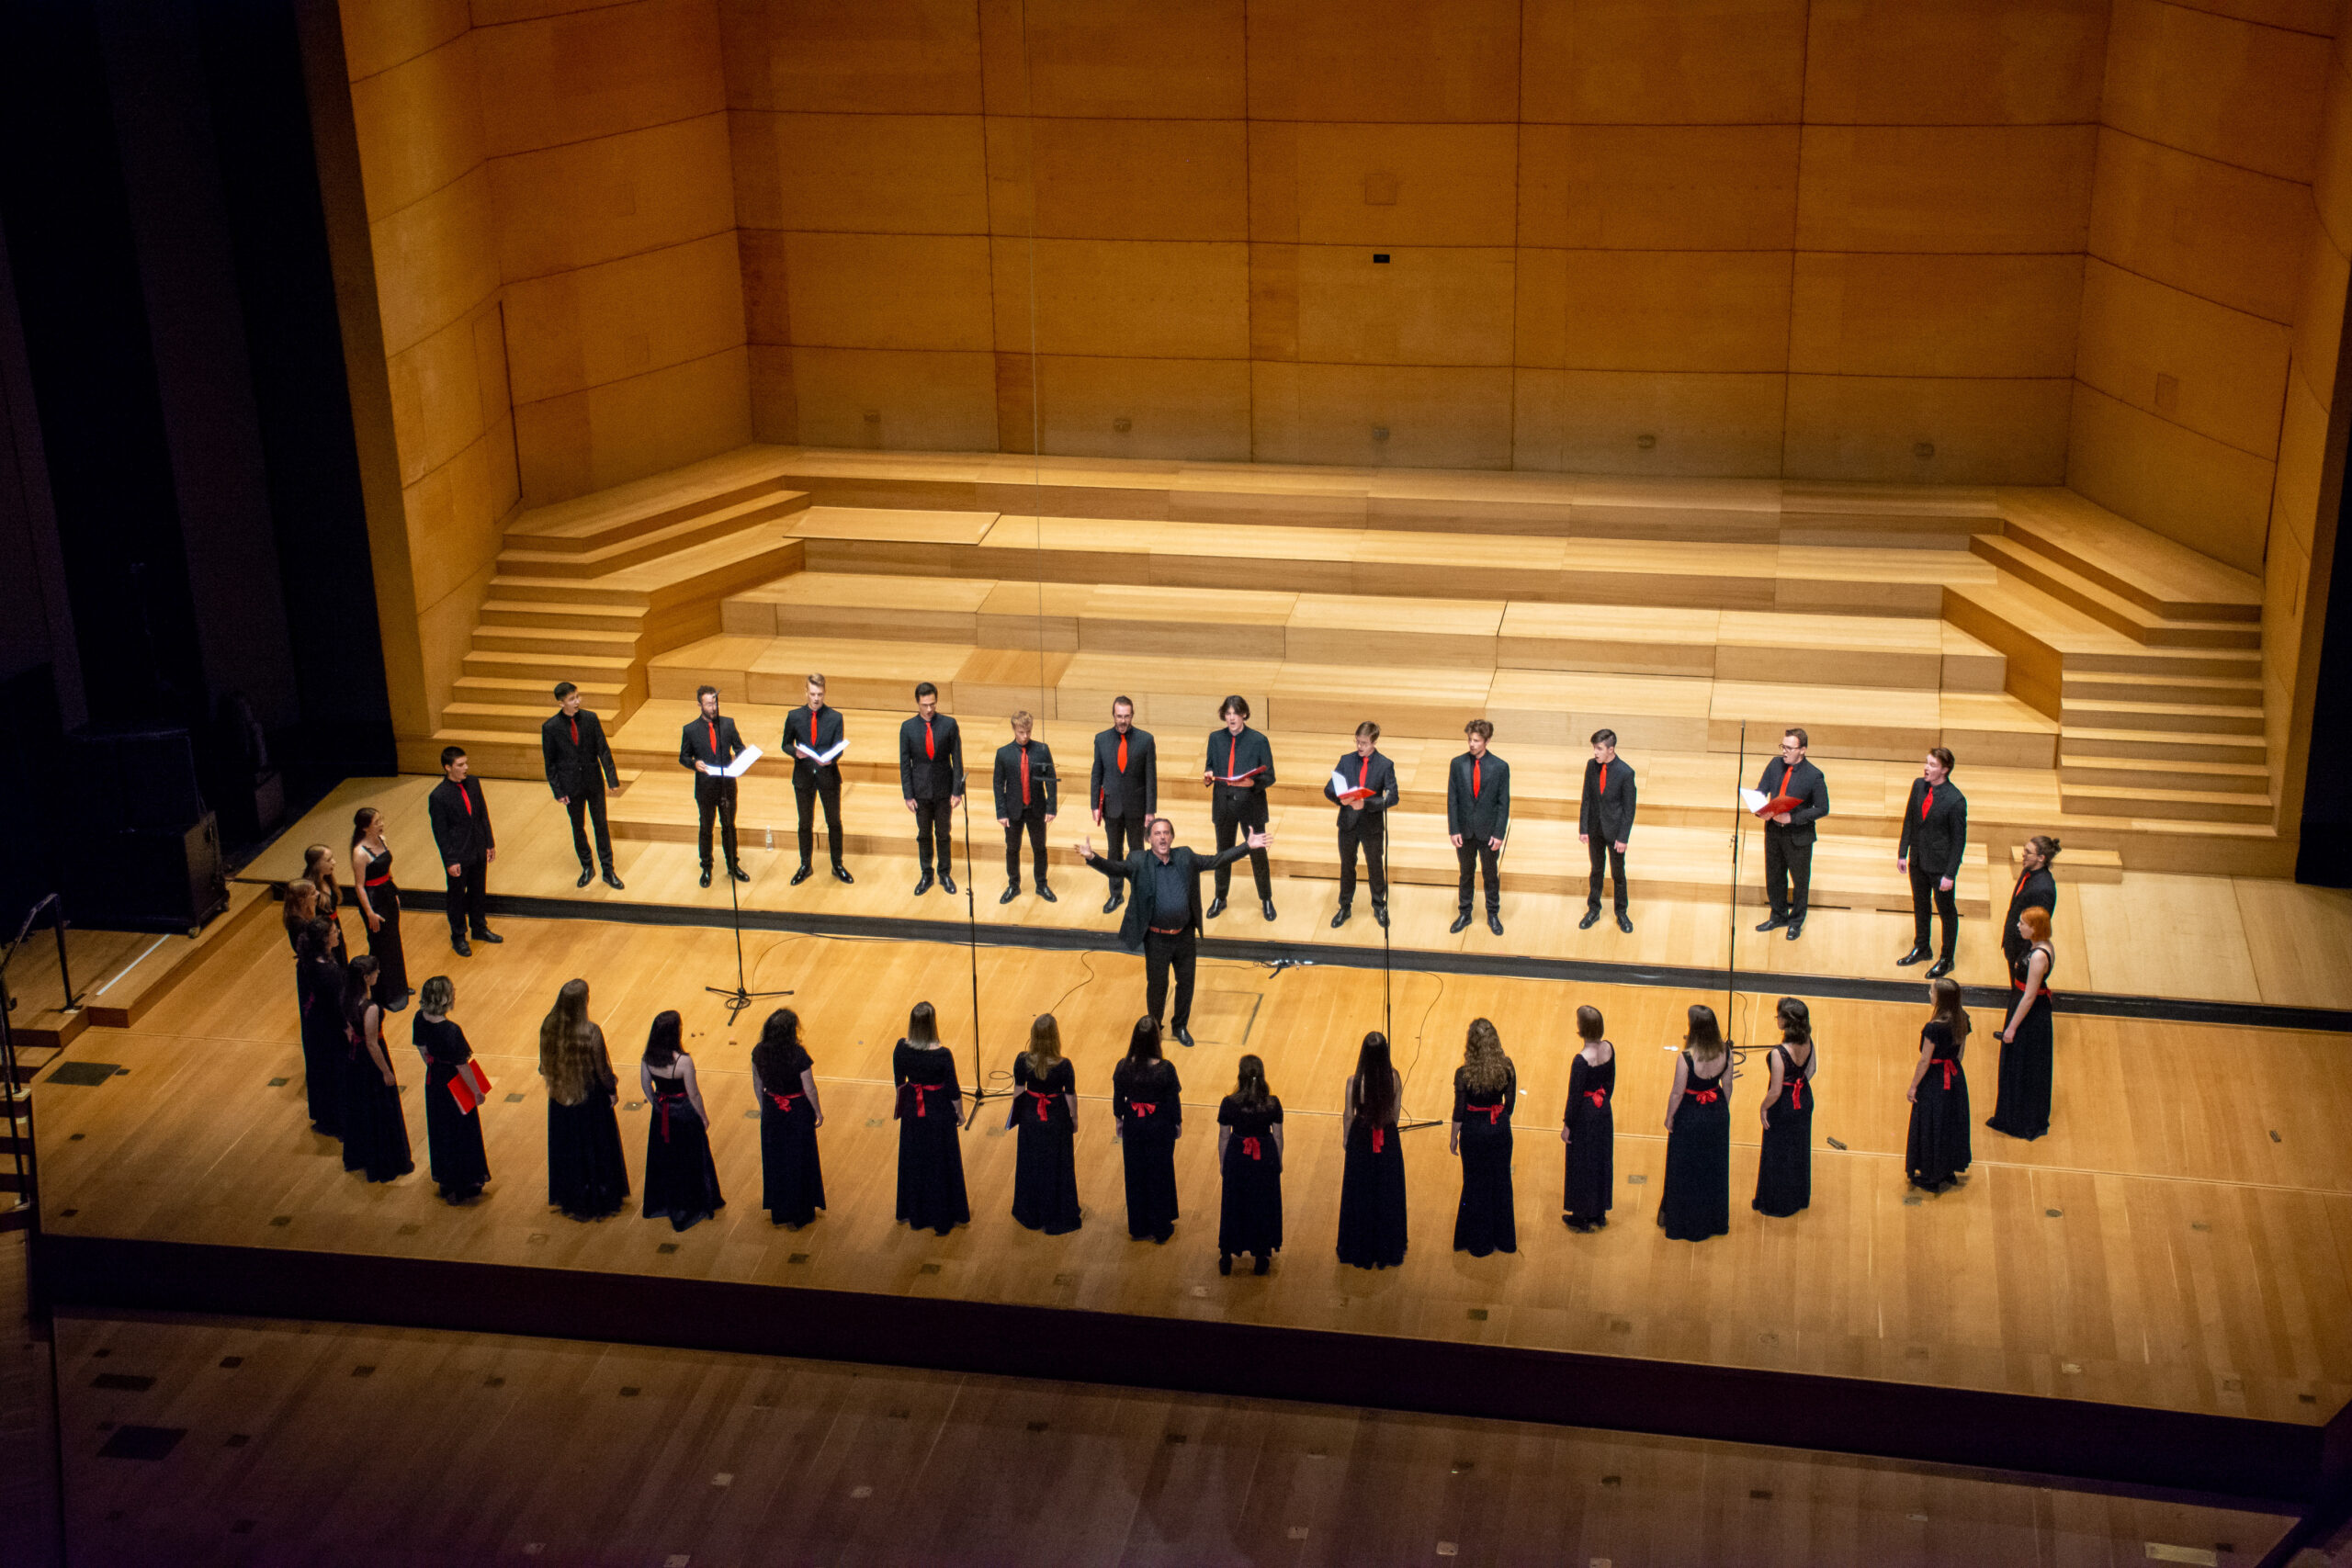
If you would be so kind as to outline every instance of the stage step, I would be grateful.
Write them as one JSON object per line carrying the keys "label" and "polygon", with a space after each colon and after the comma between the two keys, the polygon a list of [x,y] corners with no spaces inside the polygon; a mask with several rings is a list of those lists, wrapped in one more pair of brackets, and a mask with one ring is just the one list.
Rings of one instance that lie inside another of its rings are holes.
{"label": "stage step", "polygon": [[2122,701],[2216,707],[2260,708],[2263,694],[2259,679],[2176,674],[2158,672],[2109,672],[2069,668],[2064,673],[2062,693],[2070,709],[2078,704]]}
{"label": "stage step", "polygon": [[561,577],[502,573],[494,574],[489,586],[491,600],[507,614],[523,613],[533,606],[541,615],[571,615],[582,612],[642,612],[651,604],[651,594],[644,590]]}
{"label": "stage step", "polygon": [[[2052,870],[2061,883],[2105,886],[2120,885],[2124,869],[2120,856],[2113,850],[2096,848],[2078,848],[2062,843],[2061,852]],[[2023,843],[2012,847],[2009,856],[2008,886],[2013,888],[2017,879],[2023,874]],[[2005,911],[2007,899],[1997,886],[1995,890]]]}
{"label": "stage step", "polygon": [[2062,778],[2062,796],[2068,810],[2124,818],[2232,822],[2266,826],[2272,820],[2274,803],[2267,792],[2257,795],[2218,795],[2203,790],[2174,790],[2073,784]]}
{"label": "stage step", "polygon": [[2268,795],[2271,783],[2268,767],[2260,763],[2217,761],[2209,757],[2189,761],[2122,757],[2069,756],[2060,762],[2061,784],[2070,790],[2083,786],[2203,790],[2218,795]]}
{"label": "stage step", "polygon": [[500,570],[520,575],[586,578],[602,576],[733,535],[806,508],[808,499],[803,492],[783,491],[692,515],[610,540],[595,539],[539,540],[510,531],[498,558]]}
{"label": "stage step", "polygon": [[2220,735],[2260,736],[2264,733],[2263,712],[2259,706],[2210,705],[2172,703],[2146,703],[2115,700],[2098,702],[2069,700],[2065,705],[2068,718],[2092,728],[2122,730],[2194,731]]}
{"label": "stage step", "polygon": [[2267,743],[2259,737],[2151,729],[2103,728],[2069,723],[2061,728],[2061,756],[2130,758],[2178,761],[2209,761],[2259,764],[2267,759]]}
{"label": "stage step", "polygon": [[2109,592],[2165,617],[2186,620],[2260,622],[2263,586],[2257,576],[2225,565],[2118,515],[2073,492],[2062,490],[2014,490],[2000,492],[2006,536]]}
{"label": "stage step", "polygon": [[619,695],[627,690],[635,658],[628,647],[619,654],[568,649],[555,652],[483,648],[478,636],[476,647],[466,655],[463,667],[467,675],[494,681],[534,684],[551,689],[552,682],[570,680],[589,695]]}
{"label": "stage step", "polygon": [[526,511],[509,526],[507,537],[529,541],[528,547],[542,549],[593,548],[701,515],[777,496],[792,488],[782,469],[787,465],[776,451],[748,448],[588,495]]}
{"label": "stage step", "polygon": [[[486,735],[526,735],[536,738],[544,721],[555,712],[555,705],[549,700],[511,701],[470,697],[444,705],[444,728],[434,737],[447,745],[465,742],[446,738],[465,733]],[[610,732],[622,721],[617,709],[583,702],[583,706],[596,712]]]}
{"label": "stage step", "polygon": [[618,660],[624,667],[633,662],[638,637],[637,630],[581,629],[562,626],[515,626],[485,622],[475,628],[474,648],[481,651]]}
{"label": "stage step", "polygon": [[2250,649],[2259,645],[2258,612],[2253,620],[2234,616],[2227,620],[2177,618],[2143,605],[2036,550],[2025,540],[1993,535],[1973,536],[1971,547],[1979,556],[2136,641],[2145,644]]}
{"label": "stage step", "polygon": [[492,599],[483,604],[481,626],[517,629],[565,630],[633,637],[642,626],[645,612],[642,606],[571,602]]}

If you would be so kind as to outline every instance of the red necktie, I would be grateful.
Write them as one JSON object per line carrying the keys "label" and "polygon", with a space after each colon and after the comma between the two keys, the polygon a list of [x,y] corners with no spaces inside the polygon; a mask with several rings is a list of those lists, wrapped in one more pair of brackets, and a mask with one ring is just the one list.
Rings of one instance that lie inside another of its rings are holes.
{"label": "red necktie", "polygon": [[1362,789],[1368,788],[1367,779],[1368,775],[1369,757],[1367,756],[1360,760],[1358,788]]}
{"label": "red necktie", "polygon": [[936,756],[934,733],[932,719],[925,718],[925,729],[926,759],[934,761]]}
{"label": "red necktie", "polygon": [[570,719],[571,738],[575,749],[579,744],[579,730],[575,716]]}
{"label": "red necktie", "polygon": [[474,812],[470,792],[463,783],[458,784],[461,800],[464,804],[467,814],[470,817]]}
{"label": "red necktie", "polygon": [[1473,762],[1473,795],[1475,799],[1481,794],[1482,784],[1481,760],[1474,754]]}
{"label": "red necktie", "polygon": [[1117,771],[1123,775],[1128,764],[1128,739],[1123,732],[1118,739],[1116,760]]}
{"label": "red necktie", "polygon": [[2013,903],[2021,892],[2030,873],[2021,874],[2013,890]]}
{"label": "red necktie", "polygon": [[1030,763],[1028,748],[1024,743],[1020,750],[1020,755],[1022,787],[1022,800],[1024,807],[1030,804],[1031,799]]}
{"label": "red necktie", "polygon": [[1927,788],[1924,795],[1920,818],[1923,822],[1932,806],[1934,787],[1931,784]]}
{"label": "red necktie", "polygon": [[707,727],[709,736],[709,742],[714,762],[719,761],[718,744],[716,736],[715,721],[707,720]]}
{"label": "red necktie", "polygon": [[1238,734],[1230,739],[1228,756],[1228,777],[1238,776]]}

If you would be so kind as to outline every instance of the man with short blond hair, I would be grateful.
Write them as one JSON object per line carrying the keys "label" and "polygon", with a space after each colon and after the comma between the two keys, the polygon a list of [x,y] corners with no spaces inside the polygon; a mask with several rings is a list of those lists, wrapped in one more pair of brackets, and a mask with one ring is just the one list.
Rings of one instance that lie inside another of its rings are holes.
{"label": "man with short blond hair", "polygon": [[1057,815],[1057,784],[1050,751],[1043,742],[1034,740],[1032,716],[1023,710],[1010,716],[1013,739],[997,751],[992,778],[998,824],[1004,829],[1008,885],[999,902],[1009,903],[1020,891],[1020,842],[1024,830],[1032,841],[1035,894],[1046,902],[1058,901],[1048,883],[1045,827]]}
{"label": "man with short blond hair", "polygon": [[844,725],[839,711],[826,705],[826,678],[820,672],[806,677],[806,704],[788,712],[783,733],[783,750],[793,759],[793,785],[797,807],[798,868],[791,880],[796,886],[811,875],[815,804],[821,797],[826,819],[832,874],[844,885],[854,880],[844,865],[838,749],[845,743]]}

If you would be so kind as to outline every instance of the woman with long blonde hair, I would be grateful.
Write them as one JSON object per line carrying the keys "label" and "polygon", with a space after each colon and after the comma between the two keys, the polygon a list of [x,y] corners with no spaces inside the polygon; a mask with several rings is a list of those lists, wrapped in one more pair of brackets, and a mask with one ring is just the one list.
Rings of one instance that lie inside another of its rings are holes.
{"label": "woman with long blonde hair", "polygon": [[1074,1067],[1062,1054],[1057,1021],[1049,1013],[1034,1020],[1028,1048],[1016,1058],[1013,1073],[1015,1090],[1006,1124],[1017,1129],[1018,1143],[1012,1214],[1023,1226],[1054,1235],[1077,1231],[1082,1223],[1074,1167],[1075,1097]]}
{"label": "woman with long blonde hair", "polygon": [[578,1221],[598,1219],[617,1213],[631,1191],[614,1109],[618,1089],[601,1029],[588,1017],[590,991],[584,978],[566,981],[539,1030],[539,1070],[548,1092],[548,1202]]}
{"label": "woman with long blonde hair", "polygon": [[340,890],[335,874],[335,863],[331,846],[314,843],[304,850],[304,869],[299,880],[311,888],[316,901],[311,918],[326,919],[332,927],[333,942],[337,962],[348,965],[350,958],[340,918]]}
{"label": "woman with long blonde hair", "polygon": [[893,1115],[899,1128],[896,1218],[914,1228],[944,1236],[971,1219],[957,1134],[977,1111],[977,1101],[968,1105],[961,1092],[953,1055],[940,1037],[934,1007],[927,1001],[913,1005],[907,1032],[892,1050],[892,1072],[897,1093]]}
{"label": "woman with long blonde hair", "polygon": [[1511,1177],[1512,1140],[1511,1116],[1517,1100],[1515,1066],[1504,1051],[1495,1024],[1482,1016],[1468,1025],[1464,1059],[1454,1075],[1453,1110],[1449,1131],[1449,1151],[1462,1159],[1462,1186],[1453,1236],[1453,1248],[1481,1258],[1496,1251],[1516,1252],[1515,1210]]}

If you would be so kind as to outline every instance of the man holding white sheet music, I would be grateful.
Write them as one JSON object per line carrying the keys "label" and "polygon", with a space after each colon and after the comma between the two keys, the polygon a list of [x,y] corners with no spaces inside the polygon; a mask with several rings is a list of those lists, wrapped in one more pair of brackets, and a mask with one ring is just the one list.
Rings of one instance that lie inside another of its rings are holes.
{"label": "man holding white sheet music", "polygon": [[[1203,783],[1212,788],[1212,811],[1218,853],[1232,849],[1246,829],[1261,835],[1269,820],[1266,791],[1275,779],[1270,743],[1264,735],[1247,727],[1250,710],[1246,699],[1237,694],[1226,697],[1218,709],[1225,727],[1209,736]],[[1249,855],[1264,919],[1275,919],[1268,857],[1262,847],[1251,847]],[[1213,919],[1225,910],[1231,874],[1228,863],[1216,866],[1215,897],[1205,913]]]}
{"label": "man holding white sheet music", "polygon": [[736,822],[737,776],[759,753],[742,740],[731,717],[719,714],[719,693],[715,686],[702,685],[696,694],[701,715],[683,728],[679,762],[695,771],[695,788],[699,818],[698,840],[701,870],[700,886],[709,887],[712,878],[712,829],[714,816],[718,819],[726,865],[730,877],[740,882],[751,879],[739,863]]}
{"label": "man holding white sheet music", "polygon": [[791,881],[796,886],[811,875],[815,801],[821,796],[827,825],[832,874],[844,885],[854,880],[844,866],[839,760],[847,744],[842,715],[825,704],[826,680],[820,672],[807,676],[807,703],[787,714],[783,734],[783,749],[794,761],[793,784],[797,807],[798,866]]}
{"label": "man holding white sheet music", "polygon": [[1338,806],[1338,844],[1341,869],[1338,910],[1330,923],[1334,930],[1343,926],[1351,917],[1356,877],[1357,848],[1362,845],[1369,874],[1372,907],[1375,921],[1384,928],[1388,925],[1385,835],[1385,812],[1398,802],[1398,787],[1393,761],[1375,750],[1380,732],[1378,725],[1366,720],[1356,728],[1354,750],[1340,758],[1323,793]]}

